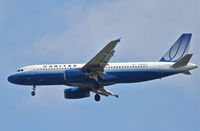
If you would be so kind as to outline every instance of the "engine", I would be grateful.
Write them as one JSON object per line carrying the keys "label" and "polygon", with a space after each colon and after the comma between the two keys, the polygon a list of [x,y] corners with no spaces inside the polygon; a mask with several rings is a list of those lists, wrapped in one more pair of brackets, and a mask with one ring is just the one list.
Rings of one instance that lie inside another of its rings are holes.
{"label": "engine", "polygon": [[84,90],[86,89],[76,88],[67,88],[69,89],[65,89],[64,92],[64,97],[67,99],[76,99],[88,97],[90,96],[90,91]]}
{"label": "engine", "polygon": [[84,72],[80,70],[76,69],[71,69],[69,70],[65,70],[64,78],[65,77],[64,79],[68,81],[82,80],[83,79],[87,78],[87,74]]}

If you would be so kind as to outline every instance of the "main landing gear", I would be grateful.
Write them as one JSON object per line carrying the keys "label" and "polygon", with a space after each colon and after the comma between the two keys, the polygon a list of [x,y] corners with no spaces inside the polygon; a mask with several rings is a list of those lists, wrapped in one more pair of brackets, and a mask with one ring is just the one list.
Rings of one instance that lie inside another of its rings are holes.
{"label": "main landing gear", "polygon": [[32,90],[31,95],[34,96],[35,96],[35,94],[36,86],[34,84]]}
{"label": "main landing gear", "polygon": [[95,101],[100,101],[100,95],[99,94],[95,94],[94,99],[95,97]]}

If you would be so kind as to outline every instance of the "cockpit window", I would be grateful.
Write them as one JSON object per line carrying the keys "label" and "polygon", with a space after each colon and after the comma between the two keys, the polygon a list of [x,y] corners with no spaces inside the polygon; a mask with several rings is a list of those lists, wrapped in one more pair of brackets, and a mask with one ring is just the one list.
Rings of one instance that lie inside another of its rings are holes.
{"label": "cockpit window", "polygon": [[17,72],[23,72],[23,69],[18,69]]}

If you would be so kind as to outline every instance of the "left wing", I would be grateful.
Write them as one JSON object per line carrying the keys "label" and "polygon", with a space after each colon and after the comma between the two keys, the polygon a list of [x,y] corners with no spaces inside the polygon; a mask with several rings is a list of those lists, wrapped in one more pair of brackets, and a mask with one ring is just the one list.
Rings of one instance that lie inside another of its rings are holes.
{"label": "left wing", "polygon": [[88,72],[103,72],[105,67],[111,58],[114,54],[115,50],[114,49],[116,46],[119,41],[120,43],[120,38],[116,40],[114,40],[112,41],[105,46],[99,53],[86,64],[82,67],[82,70]]}
{"label": "left wing", "polygon": [[120,43],[120,38],[116,40],[114,40],[109,43],[94,57],[87,63],[82,67],[82,69],[84,72],[88,72],[90,77],[91,78],[95,79],[98,86],[96,87],[98,88],[94,87],[91,88],[94,93],[106,96],[114,96],[118,98],[118,95],[114,94],[111,92],[103,88],[103,86],[99,81],[99,77],[102,78],[104,78],[104,69],[107,64],[111,58],[114,54],[115,50],[114,49],[116,46],[119,41]]}

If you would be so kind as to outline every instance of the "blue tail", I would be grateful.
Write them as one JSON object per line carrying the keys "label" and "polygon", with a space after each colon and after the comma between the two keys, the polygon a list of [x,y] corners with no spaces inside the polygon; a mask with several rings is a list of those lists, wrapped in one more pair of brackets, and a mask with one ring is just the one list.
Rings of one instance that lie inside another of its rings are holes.
{"label": "blue tail", "polygon": [[167,52],[161,59],[160,62],[175,62],[179,60],[187,54],[191,38],[192,34],[190,33],[186,34],[182,34],[179,38]]}

